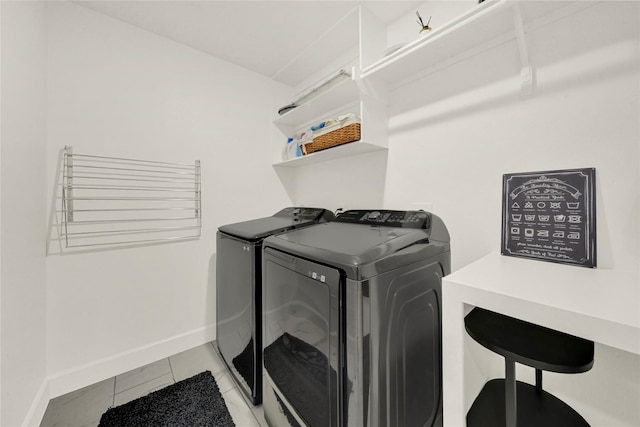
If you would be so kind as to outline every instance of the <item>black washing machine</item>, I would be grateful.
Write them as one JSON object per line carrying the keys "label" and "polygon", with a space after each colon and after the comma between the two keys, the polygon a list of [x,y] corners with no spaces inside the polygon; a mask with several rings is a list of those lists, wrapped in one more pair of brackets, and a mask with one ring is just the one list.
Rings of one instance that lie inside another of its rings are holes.
{"label": "black washing machine", "polygon": [[324,209],[291,207],[281,210],[272,216],[223,226],[219,228],[217,235],[216,280],[216,342],[218,350],[236,382],[248,398],[255,404],[260,404],[262,399],[261,322],[261,288],[262,242],[268,236],[331,220],[335,217],[332,212]]}
{"label": "black washing machine", "polygon": [[351,427],[442,426],[441,278],[450,273],[450,237],[440,217],[424,211],[352,210],[338,215],[334,221],[266,238],[263,245],[263,360],[264,364],[263,405],[266,420],[270,426]]}

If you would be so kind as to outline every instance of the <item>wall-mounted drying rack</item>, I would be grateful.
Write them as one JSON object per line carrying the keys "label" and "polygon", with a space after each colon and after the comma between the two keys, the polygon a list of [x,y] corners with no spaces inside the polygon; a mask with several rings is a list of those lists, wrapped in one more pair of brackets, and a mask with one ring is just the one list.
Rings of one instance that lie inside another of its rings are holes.
{"label": "wall-mounted drying rack", "polygon": [[184,164],[80,154],[73,153],[72,147],[66,146],[64,151],[61,188],[60,237],[66,248],[135,244],[145,244],[195,239],[201,236],[201,180],[200,161],[196,160],[193,164]]}

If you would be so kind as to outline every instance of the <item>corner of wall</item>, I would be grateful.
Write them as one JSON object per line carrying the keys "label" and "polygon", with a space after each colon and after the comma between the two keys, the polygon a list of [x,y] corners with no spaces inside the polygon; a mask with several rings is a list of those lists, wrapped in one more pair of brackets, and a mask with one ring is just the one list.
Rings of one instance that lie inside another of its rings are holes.
{"label": "corner of wall", "polygon": [[32,403],[22,424],[22,427],[35,427],[40,426],[42,420],[46,411],[50,397],[49,394],[49,379],[45,377]]}

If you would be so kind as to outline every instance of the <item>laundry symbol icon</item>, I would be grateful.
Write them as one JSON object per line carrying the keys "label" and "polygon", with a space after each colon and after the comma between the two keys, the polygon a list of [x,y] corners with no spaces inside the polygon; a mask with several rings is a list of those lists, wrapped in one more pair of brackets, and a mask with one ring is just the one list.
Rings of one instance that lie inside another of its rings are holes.
{"label": "laundry symbol icon", "polygon": [[521,221],[522,217],[522,214],[512,214],[511,217],[512,215],[512,220],[515,221]]}
{"label": "laundry symbol icon", "polygon": [[550,216],[548,215],[538,215],[539,220],[542,222],[548,222],[550,218]]}
{"label": "laundry symbol icon", "polygon": [[570,239],[579,239],[580,237],[580,233],[578,232],[570,232],[567,237]]}
{"label": "laundry symbol icon", "polygon": [[580,204],[580,202],[567,202],[567,208],[570,209],[578,209]]}
{"label": "laundry symbol icon", "polygon": [[527,202],[524,206],[524,208],[533,208],[533,204],[531,202]]}
{"label": "laundry symbol icon", "polygon": [[511,207],[516,209],[521,207],[520,206],[517,202],[516,202],[514,202]]}
{"label": "laundry symbol icon", "polygon": [[538,208],[542,209],[546,207],[546,203],[544,202],[538,202],[537,205]]}
{"label": "laundry symbol icon", "polygon": [[550,208],[555,209],[560,209],[561,207],[561,202],[551,202],[550,204]]}
{"label": "laundry symbol icon", "polygon": [[579,215],[569,215],[568,217],[568,221],[571,223],[581,223],[581,216]]}
{"label": "laundry symbol icon", "polygon": [[534,221],[535,219],[535,215],[525,215],[525,220],[528,221]]}
{"label": "laundry symbol icon", "polygon": [[537,232],[537,236],[542,237],[549,237],[549,231],[547,230],[538,230]]}
{"label": "laundry symbol icon", "polygon": [[533,237],[534,235],[534,229],[525,229],[525,236],[528,237]]}
{"label": "laundry symbol icon", "polygon": [[553,233],[553,237],[556,238],[564,238],[564,231],[556,231]]}
{"label": "laundry symbol icon", "polygon": [[566,216],[561,214],[557,215],[554,215],[554,218],[555,222],[565,222],[566,218]]}
{"label": "laundry symbol icon", "polygon": [[520,228],[518,227],[512,227],[511,230],[511,234],[520,234]]}

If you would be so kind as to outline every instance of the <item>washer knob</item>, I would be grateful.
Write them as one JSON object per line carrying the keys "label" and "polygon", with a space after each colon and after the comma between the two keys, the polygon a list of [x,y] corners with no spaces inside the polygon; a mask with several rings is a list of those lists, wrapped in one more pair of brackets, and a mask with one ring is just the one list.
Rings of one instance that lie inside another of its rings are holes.
{"label": "washer knob", "polygon": [[375,220],[379,218],[381,214],[379,211],[369,212],[368,219],[371,220]]}

